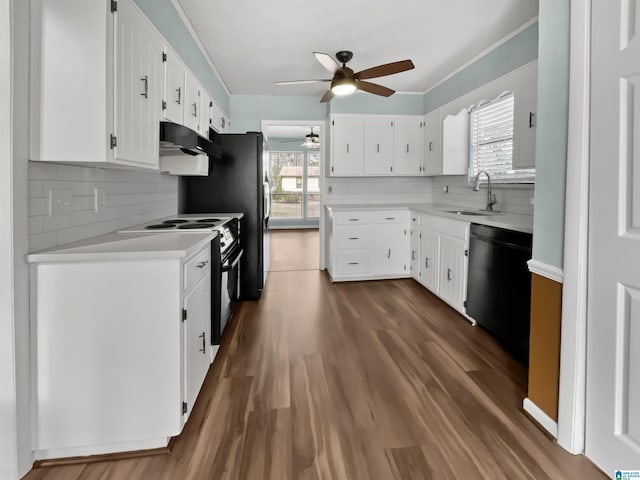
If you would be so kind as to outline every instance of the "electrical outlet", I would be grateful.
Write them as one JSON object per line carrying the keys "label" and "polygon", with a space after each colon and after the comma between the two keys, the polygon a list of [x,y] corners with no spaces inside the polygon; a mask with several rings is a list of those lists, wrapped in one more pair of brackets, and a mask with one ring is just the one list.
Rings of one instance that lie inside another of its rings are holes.
{"label": "electrical outlet", "polygon": [[96,213],[103,209],[107,207],[107,200],[106,191],[102,188],[94,188],[94,209]]}
{"label": "electrical outlet", "polygon": [[448,193],[449,192],[449,188],[448,185],[444,185],[443,187],[442,185],[442,190],[444,193]]}
{"label": "electrical outlet", "polygon": [[71,215],[73,209],[72,206],[72,193],[71,189],[53,189],[49,191],[49,215],[52,217],[66,216]]}

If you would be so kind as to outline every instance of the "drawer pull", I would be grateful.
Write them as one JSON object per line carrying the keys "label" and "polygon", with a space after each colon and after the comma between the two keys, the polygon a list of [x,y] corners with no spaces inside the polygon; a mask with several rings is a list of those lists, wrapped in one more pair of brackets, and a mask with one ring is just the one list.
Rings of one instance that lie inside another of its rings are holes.
{"label": "drawer pull", "polygon": [[349,221],[359,221],[359,219],[357,218],[349,218]]}
{"label": "drawer pull", "polygon": [[352,265],[359,265],[359,262],[350,262],[347,264]]}
{"label": "drawer pull", "polygon": [[200,269],[204,268],[209,262],[207,259],[206,261],[202,261],[197,264],[196,267]]}
{"label": "drawer pull", "polygon": [[416,252],[414,251],[412,251],[412,254],[411,259],[414,260],[416,259]]}
{"label": "drawer pull", "polygon": [[347,239],[352,240],[359,240],[359,237],[350,237]]}
{"label": "drawer pull", "polygon": [[199,350],[200,353],[206,353],[206,345],[205,336],[205,332],[202,332],[202,334],[198,336],[198,337],[202,339],[202,348],[200,349]]}
{"label": "drawer pull", "polygon": [[425,257],[425,268],[430,268],[429,261],[429,257]]}
{"label": "drawer pull", "polygon": [[447,269],[447,281],[451,281],[452,279],[452,271],[451,269]]}
{"label": "drawer pull", "polygon": [[394,217],[385,217],[385,220],[396,220],[396,218]]}
{"label": "drawer pull", "polygon": [[391,255],[391,249],[388,249],[388,253],[387,258],[389,259]]}

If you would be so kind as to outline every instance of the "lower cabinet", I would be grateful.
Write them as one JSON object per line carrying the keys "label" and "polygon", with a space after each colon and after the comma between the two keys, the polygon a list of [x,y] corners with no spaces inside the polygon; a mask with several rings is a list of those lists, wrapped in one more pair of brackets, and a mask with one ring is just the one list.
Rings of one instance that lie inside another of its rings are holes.
{"label": "lower cabinet", "polygon": [[33,350],[32,374],[33,384],[33,426],[32,447],[35,459],[58,458],[165,447],[169,438],[180,433],[189,415],[210,365],[211,272],[210,249],[208,245],[188,257],[118,258],[96,255],[94,259],[80,261],[74,258],[34,261],[31,265],[32,290],[31,331]]}
{"label": "lower cabinet", "polygon": [[329,272],[333,281],[341,281],[409,277],[410,274],[409,237],[409,210],[351,211],[333,211],[329,206],[328,210],[330,230],[329,251]]}
{"label": "lower cabinet", "polygon": [[425,214],[412,213],[413,236],[417,236],[418,240],[415,245],[419,262],[418,271],[413,273],[413,277],[425,287],[448,303],[459,312],[465,314],[464,303],[466,294],[469,230],[469,223]]}

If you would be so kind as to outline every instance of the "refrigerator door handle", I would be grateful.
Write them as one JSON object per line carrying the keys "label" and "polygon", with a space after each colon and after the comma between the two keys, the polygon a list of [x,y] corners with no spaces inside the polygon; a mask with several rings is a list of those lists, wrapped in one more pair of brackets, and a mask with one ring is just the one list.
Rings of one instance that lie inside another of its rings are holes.
{"label": "refrigerator door handle", "polygon": [[264,181],[263,184],[264,207],[264,217],[267,222],[269,218],[271,211],[271,196],[270,185],[268,181]]}

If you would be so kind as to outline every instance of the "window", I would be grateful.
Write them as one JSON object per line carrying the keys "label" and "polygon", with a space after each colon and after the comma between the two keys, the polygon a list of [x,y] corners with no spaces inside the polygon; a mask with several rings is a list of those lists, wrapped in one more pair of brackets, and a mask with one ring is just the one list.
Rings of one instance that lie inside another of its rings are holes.
{"label": "window", "polygon": [[[508,93],[495,100],[481,105],[473,109],[470,115],[470,160],[469,177],[471,182],[480,171],[486,171],[496,183],[532,183],[535,178],[535,169],[522,169],[514,170],[512,163],[514,147],[514,93]],[[482,175],[482,180],[486,182],[486,177]]]}

